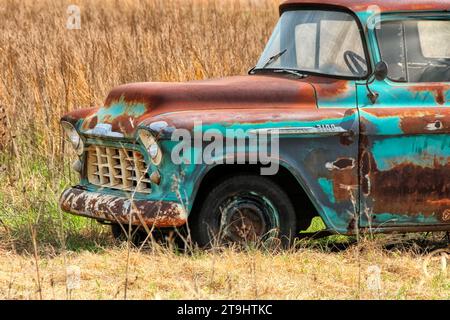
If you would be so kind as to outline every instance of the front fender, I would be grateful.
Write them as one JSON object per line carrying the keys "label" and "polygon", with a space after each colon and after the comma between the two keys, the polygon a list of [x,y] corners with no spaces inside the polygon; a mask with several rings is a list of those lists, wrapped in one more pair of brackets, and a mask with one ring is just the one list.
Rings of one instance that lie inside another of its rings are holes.
{"label": "front fender", "polygon": [[[358,223],[359,201],[358,147],[359,141],[359,117],[356,109],[338,108],[325,108],[301,112],[277,113],[267,111],[263,112],[268,121],[237,122],[237,116],[244,116],[244,111],[235,115],[227,114],[214,114],[214,119],[221,119],[220,122],[209,121],[201,125],[181,126],[180,114],[165,115],[164,119],[172,129],[183,129],[191,136],[197,134],[201,136],[211,129],[227,138],[227,129],[246,137],[251,133],[260,132],[280,131],[279,142],[279,151],[275,160],[292,174],[309,197],[329,229],[339,233],[353,233]],[[246,146],[221,152],[211,159],[210,164],[203,162],[203,152],[208,142],[203,141],[198,145],[191,141],[188,151],[191,160],[200,159],[198,163],[192,162],[188,164],[174,165],[170,158],[170,153],[178,142],[164,139],[161,143],[168,159],[162,167],[165,176],[171,176],[170,181],[176,180],[179,192],[178,196],[183,198],[190,211],[202,181],[214,167],[223,163],[236,164],[226,160],[242,154],[246,158],[260,150]]]}
{"label": "front fender", "polygon": [[[280,156],[273,160],[286,169],[295,179],[311,201],[327,227],[332,232],[347,234],[352,233],[357,222],[356,214],[358,198],[357,160],[348,156],[346,151],[329,153],[325,148],[309,148],[305,146],[317,143],[314,139],[307,139],[302,153],[296,148],[297,152],[292,152],[292,145],[298,146],[299,141],[281,141]],[[209,173],[218,166],[226,165],[226,160],[235,155],[229,154],[216,159],[217,163],[212,165],[194,165],[186,166],[178,172],[179,189],[185,192],[186,203],[190,212],[199,190],[202,182]]]}

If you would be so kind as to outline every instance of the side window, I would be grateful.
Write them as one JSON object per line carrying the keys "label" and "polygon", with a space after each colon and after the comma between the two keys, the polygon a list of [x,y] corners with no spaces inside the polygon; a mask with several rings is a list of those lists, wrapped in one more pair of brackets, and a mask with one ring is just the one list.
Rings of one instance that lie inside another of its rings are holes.
{"label": "side window", "polygon": [[388,64],[389,70],[388,76],[392,81],[403,82],[446,82],[450,81],[450,20],[421,20],[409,20],[405,21],[395,21],[383,22],[377,33],[382,59]]}
{"label": "side window", "polygon": [[389,79],[400,82],[407,82],[406,71],[406,49],[404,45],[404,41],[403,27],[401,22],[387,22],[382,24],[380,31],[377,34],[381,51],[382,59],[387,63],[389,72],[388,75]]}

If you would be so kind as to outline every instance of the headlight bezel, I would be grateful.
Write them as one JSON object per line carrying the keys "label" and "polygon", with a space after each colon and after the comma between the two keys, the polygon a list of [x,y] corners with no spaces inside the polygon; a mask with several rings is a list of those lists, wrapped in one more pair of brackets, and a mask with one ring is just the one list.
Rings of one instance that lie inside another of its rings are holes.
{"label": "headlight bezel", "polygon": [[162,160],[162,152],[161,148],[153,134],[148,130],[144,128],[140,128],[139,130],[138,128],[138,135],[140,142],[144,147],[149,156],[150,159],[152,163],[156,166],[160,165],[160,164]]}
{"label": "headlight bezel", "polygon": [[81,156],[84,152],[85,147],[85,143],[83,138],[76,129],[74,125],[71,123],[67,121],[61,121],[60,123],[67,138],[77,154],[77,155]]}

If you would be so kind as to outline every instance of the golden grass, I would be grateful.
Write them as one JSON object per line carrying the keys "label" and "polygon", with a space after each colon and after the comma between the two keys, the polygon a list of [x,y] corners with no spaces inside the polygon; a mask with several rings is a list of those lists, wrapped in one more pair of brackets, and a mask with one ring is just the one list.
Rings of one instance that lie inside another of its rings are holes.
{"label": "golden grass", "polygon": [[[132,299],[450,299],[450,283],[444,274],[434,273],[430,276],[426,276],[423,270],[424,256],[402,251],[384,251],[372,243],[363,243],[338,253],[325,252],[306,248],[284,253],[269,253],[258,250],[238,251],[230,249],[216,252],[203,253],[199,252],[193,255],[177,255],[166,249],[159,248],[145,252],[131,251],[130,258],[127,291],[127,298]],[[106,249],[103,253],[94,253],[86,251],[79,253],[67,252],[65,263],[62,255],[48,256],[40,260],[42,295],[45,299],[123,299],[124,295],[127,252],[125,248]],[[34,265],[32,256],[11,254],[4,251],[0,256],[0,299],[39,299]],[[80,288],[66,294],[66,266],[77,266],[81,269]],[[374,264],[381,269],[380,290],[373,289],[368,285],[370,274],[367,269]],[[432,270],[439,270],[434,266]]]}
{"label": "golden grass", "polygon": [[[61,214],[57,202],[61,189],[77,180],[70,168],[73,152],[63,144],[58,119],[69,110],[101,104],[111,88],[122,83],[142,81],[177,81],[243,74],[255,63],[277,19],[277,0],[204,0],[118,0],[96,1],[9,0],[0,2],[0,254],[0,299],[19,299],[60,299],[66,299],[66,268],[73,264],[81,267],[81,288],[72,292],[71,298],[113,299],[125,297],[125,279],[128,279],[127,298],[157,299],[178,298],[260,298],[286,299],[363,298],[432,298],[449,299],[449,279],[444,275],[426,277],[421,270],[424,256],[411,251],[385,250],[370,241],[337,253],[310,247],[283,253],[270,253],[254,250],[239,252],[230,249],[218,252],[196,252],[190,255],[159,249],[141,252],[127,250],[105,236],[105,228],[89,220]],[[377,264],[382,270],[382,290],[378,292],[367,290],[367,267]],[[81,7],[81,30],[66,30],[67,6],[74,3]]]}
{"label": "golden grass", "polygon": [[[47,235],[46,242],[58,243],[59,234],[55,233],[60,223],[57,200],[62,188],[77,180],[69,166],[74,159],[72,150],[64,144],[59,121],[62,114],[77,108],[101,105],[110,89],[123,83],[143,81],[181,81],[245,73],[256,61],[277,19],[277,0],[249,0],[212,1],[188,0],[158,0],[54,1],[50,0],[32,1],[9,0],[0,3],[0,108],[0,182],[0,221],[12,232],[24,223],[38,226],[37,236],[41,238]],[[67,30],[66,25],[68,17],[67,10],[68,4],[77,4],[81,10],[81,30]],[[63,221],[69,231],[83,223],[80,219],[69,219],[64,216]],[[18,239],[30,243],[30,237],[26,233]]]}
{"label": "golden grass", "polygon": [[[178,81],[216,77],[235,74],[244,74],[256,61],[277,19],[277,1],[266,0],[258,1],[222,1],[164,0],[142,1],[136,0],[120,1],[116,0],[98,1],[15,1],[0,3],[0,105],[5,106],[12,134],[20,141],[19,149],[24,153],[31,147],[45,153],[50,164],[60,159],[61,147],[59,117],[69,110],[101,104],[112,87],[128,82],[151,81]],[[66,30],[67,6],[74,3],[81,8],[81,30]]]}

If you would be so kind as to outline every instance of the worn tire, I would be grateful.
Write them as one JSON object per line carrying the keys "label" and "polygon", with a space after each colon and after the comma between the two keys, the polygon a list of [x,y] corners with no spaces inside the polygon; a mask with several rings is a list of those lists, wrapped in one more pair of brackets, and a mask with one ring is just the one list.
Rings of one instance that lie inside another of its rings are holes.
{"label": "worn tire", "polygon": [[234,176],[226,179],[221,182],[209,192],[204,201],[199,212],[194,213],[189,225],[193,241],[201,247],[209,247],[217,244],[221,245],[233,243],[243,244],[249,242],[257,242],[271,240],[285,247],[291,243],[296,234],[297,224],[295,210],[286,192],[277,184],[268,178],[262,176],[246,174]]}

